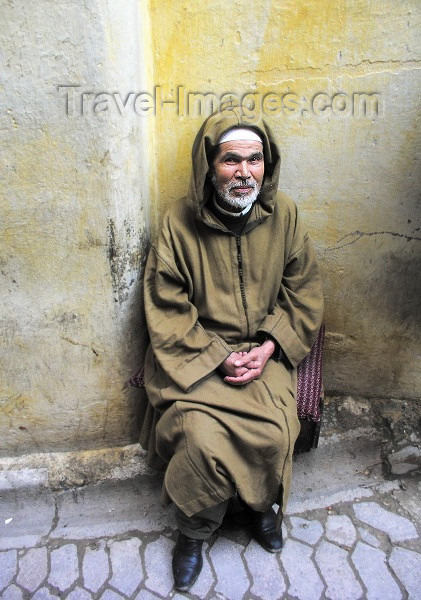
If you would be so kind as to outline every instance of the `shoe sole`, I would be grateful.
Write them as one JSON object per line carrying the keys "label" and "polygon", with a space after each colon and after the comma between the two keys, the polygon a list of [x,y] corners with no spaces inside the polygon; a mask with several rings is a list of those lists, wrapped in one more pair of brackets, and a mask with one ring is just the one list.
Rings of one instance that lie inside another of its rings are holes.
{"label": "shoe sole", "polygon": [[196,576],[192,582],[187,586],[183,586],[183,587],[175,585],[174,583],[174,586],[177,591],[184,592],[188,591],[195,583],[199,577],[201,570]]}
{"label": "shoe sole", "polygon": [[261,544],[260,544],[263,549],[269,552],[274,554],[279,553],[281,552],[283,548],[275,549],[264,546]]}
{"label": "shoe sole", "polygon": [[275,548],[268,546],[263,543],[258,539],[255,537],[252,538],[265,550],[273,554],[281,552],[283,548],[283,544],[280,548]]}

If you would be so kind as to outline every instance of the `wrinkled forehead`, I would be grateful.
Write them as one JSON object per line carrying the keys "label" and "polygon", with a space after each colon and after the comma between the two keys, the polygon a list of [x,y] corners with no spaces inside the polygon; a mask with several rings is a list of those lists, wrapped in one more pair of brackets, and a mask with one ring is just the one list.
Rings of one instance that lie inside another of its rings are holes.
{"label": "wrinkled forehead", "polygon": [[263,156],[263,145],[261,141],[238,140],[230,140],[218,144],[214,160],[219,160],[227,156],[237,157],[240,159],[247,159],[255,155]]}

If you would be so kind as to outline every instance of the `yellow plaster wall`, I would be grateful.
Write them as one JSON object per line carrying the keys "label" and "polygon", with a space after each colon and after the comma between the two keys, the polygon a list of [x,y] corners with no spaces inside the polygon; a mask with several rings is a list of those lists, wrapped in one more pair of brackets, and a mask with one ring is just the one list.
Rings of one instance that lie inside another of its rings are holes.
{"label": "yellow plaster wall", "polygon": [[[421,386],[419,365],[420,347],[420,166],[419,107],[421,50],[419,38],[421,7],[418,1],[362,0],[327,2],[320,0],[245,3],[225,2],[192,3],[182,0],[171,2],[149,1],[154,51],[153,86],[160,88],[154,121],[156,145],[156,185],[152,199],[154,210],[154,231],[161,215],[172,202],[186,193],[190,174],[190,149],[196,132],[208,111],[199,116],[187,112],[187,93],[215,94],[218,99],[230,92],[251,102],[244,110],[251,123],[257,112],[252,103],[272,93],[278,98],[270,113],[266,104],[266,118],[279,138],[282,154],[281,187],[296,200],[315,242],[325,276],[327,337],[326,344],[325,377],[327,390],[354,394],[419,398]],[[374,104],[365,112],[361,99],[365,92]]]}
{"label": "yellow plaster wall", "polygon": [[[138,440],[138,402],[132,390],[125,389],[125,383],[137,365],[145,335],[141,310],[141,270],[148,242],[149,160],[149,125],[132,114],[124,119],[114,111],[80,113],[80,92],[111,92],[146,86],[147,70],[139,61],[139,54],[148,55],[144,47],[149,18],[136,1],[126,1],[123,10],[120,4],[97,0],[86,3],[42,0],[36,3],[4,2],[0,9],[0,39],[2,50],[0,105],[1,156],[0,223],[0,455],[94,448],[125,444]],[[78,101],[66,111],[66,91],[62,86],[77,85]]]}
{"label": "yellow plaster wall", "polygon": [[[165,209],[188,190],[191,144],[205,114],[193,114],[176,101],[181,89],[183,100],[191,93],[248,96],[244,109],[251,122],[257,113],[252,102],[276,93],[268,119],[279,139],[283,161],[280,184],[297,202],[313,236],[325,276],[327,340],[325,386],[340,393],[418,398],[420,390],[419,356],[420,240],[419,172],[420,6],[418,0],[264,1],[257,4],[144,0],[92,0],[88,2],[39,0],[35,3],[3,2],[0,7],[1,72],[0,99],[0,284],[0,455],[95,448],[135,442],[139,427],[138,393],[123,387],[145,349],[141,278],[150,232],[153,236]],[[370,114],[347,109],[357,93],[378,98]],[[76,85],[76,104],[65,112],[67,85]],[[87,93],[85,112],[81,113],[81,93]]]}

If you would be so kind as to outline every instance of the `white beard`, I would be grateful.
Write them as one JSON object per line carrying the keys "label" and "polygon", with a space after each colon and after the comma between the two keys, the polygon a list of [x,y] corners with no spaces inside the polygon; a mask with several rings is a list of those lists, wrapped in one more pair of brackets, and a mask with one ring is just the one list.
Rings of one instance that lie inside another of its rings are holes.
{"label": "white beard", "polygon": [[228,183],[223,185],[219,184],[215,173],[212,173],[211,180],[218,196],[225,202],[234,208],[243,209],[255,202],[259,194],[262,185],[257,185],[255,181],[247,182],[247,185],[254,187],[249,192],[239,196],[230,195],[230,191],[235,188],[238,184]]}

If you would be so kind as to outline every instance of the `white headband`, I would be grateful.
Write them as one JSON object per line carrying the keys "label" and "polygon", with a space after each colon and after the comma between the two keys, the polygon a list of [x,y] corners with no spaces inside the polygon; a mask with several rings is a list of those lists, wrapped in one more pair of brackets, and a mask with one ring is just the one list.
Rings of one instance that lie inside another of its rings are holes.
{"label": "white headband", "polygon": [[255,141],[263,143],[262,139],[256,132],[249,128],[235,127],[227,131],[220,137],[218,142],[219,144],[230,141],[244,140],[249,141]]}

